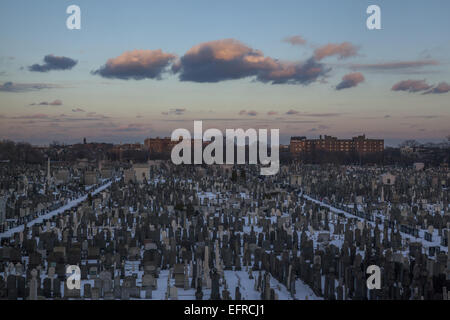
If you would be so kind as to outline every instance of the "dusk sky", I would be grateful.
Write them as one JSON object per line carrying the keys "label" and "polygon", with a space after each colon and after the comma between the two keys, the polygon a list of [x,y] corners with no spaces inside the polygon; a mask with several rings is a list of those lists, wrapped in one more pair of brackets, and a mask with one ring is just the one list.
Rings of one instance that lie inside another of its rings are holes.
{"label": "dusk sky", "polygon": [[[450,0],[411,1],[355,0],[329,1],[241,1],[196,0],[176,1],[30,0],[1,0],[0,7],[0,138],[46,145],[55,140],[66,143],[81,142],[83,137],[96,142],[142,142],[146,137],[167,136],[176,128],[193,129],[193,120],[203,120],[203,128],[279,128],[282,143],[287,143],[291,135],[304,135],[312,138],[327,134],[345,138],[365,133],[368,138],[384,138],[387,145],[395,145],[406,139],[439,142],[450,134]],[[366,8],[372,4],[380,5],[382,30],[368,30]],[[68,30],[66,8],[73,3],[81,8],[81,30]]]}

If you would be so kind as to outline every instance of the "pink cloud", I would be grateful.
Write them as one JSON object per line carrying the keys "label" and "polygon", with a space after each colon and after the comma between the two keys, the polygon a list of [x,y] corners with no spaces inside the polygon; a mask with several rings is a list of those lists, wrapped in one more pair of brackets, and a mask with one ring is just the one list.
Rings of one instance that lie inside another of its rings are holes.
{"label": "pink cloud", "polygon": [[97,70],[92,72],[106,78],[115,78],[125,80],[133,79],[137,80],[148,79],[160,79],[162,74],[169,65],[175,60],[176,56],[173,54],[163,52],[160,48],[157,50],[138,50],[128,51],[117,57],[109,59],[106,64]]}
{"label": "pink cloud", "polygon": [[349,42],[342,42],[344,43],[336,44],[330,43],[315,50],[314,55],[315,59],[319,61],[327,57],[334,56],[338,56],[339,59],[350,58],[348,57],[357,56],[358,48]]}
{"label": "pink cloud", "polygon": [[418,60],[416,61],[405,61],[389,62],[374,64],[356,64],[350,65],[350,68],[356,70],[358,69],[374,71],[383,71],[396,70],[416,68],[427,66],[439,65],[439,62],[435,60]]}
{"label": "pink cloud", "polygon": [[441,94],[450,92],[450,86],[449,84],[445,82],[442,82],[430,90],[424,93],[425,94]]}
{"label": "pink cloud", "polygon": [[346,75],[343,77],[341,82],[336,86],[336,90],[340,90],[355,87],[360,83],[364,81],[365,80],[364,76],[360,73],[358,72],[354,72],[356,73],[351,73]]}
{"label": "pink cloud", "polygon": [[172,70],[179,75],[180,81],[209,82],[218,82],[227,80],[240,79],[255,76],[257,81],[267,83],[278,84],[293,83],[306,85],[315,81],[320,77],[325,75],[329,70],[322,64],[311,58],[304,62],[282,62],[266,56],[259,50],[254,49],[234,39],[224,39],[202,43],[193,47],[172,66]]}
{"label": "pink cloud", "polygon": [[131,124],[121,126],[115,129],[114,130],[114,131],[127,132],[139,132],[148,129],[148,125],[140,123],[129,123]]}
{"label": "pink cloud", "polygon": [[431,89],[432,86],[428,85],[425,80],[405,80],[397,83],[393,85],[394,86],[390,89],[393,91],[399,91],[416,92],[423,91]]}
{"label": "pink cloud", "polygon": [[291,44],[292,45],[304,45],[306,44],[306,40],[302,37],[299,35],[297,35],[293,36],[284,38],[283,41]]}

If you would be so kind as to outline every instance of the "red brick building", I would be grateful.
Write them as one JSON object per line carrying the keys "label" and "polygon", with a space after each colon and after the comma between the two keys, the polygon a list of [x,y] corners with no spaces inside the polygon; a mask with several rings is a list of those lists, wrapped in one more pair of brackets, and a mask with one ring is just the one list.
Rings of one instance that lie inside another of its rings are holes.
{"label": "red brick building", "polygon": [[291,154],[309,153],[317,150],[331,152],[355,152],[359,154],[379,153],[384,151],[384,140],[380,139],[367,139],[365,135],[354,137],[351,139],[339,139],[335,137],[325,135],[323,138],[321,135],[319,139],[308,139],[305,137],[291,137],[290,144],[290,150]]}
{"label": "red brick building", "polygon": [[[173,147],[179,143],[179,141],[171,141],[171,137],[162,138],[158,137],[156,138],[149,138],[145,139],[144,144],[144,148],[151,153],[171,153]],[[212,142],[203,141],[202,143],[203,147],[204,147]],[[191,138],[191,144],[193,147],[194,142],[193,138],[192,140]],[[181,142],[181,137],[180,140]]]}
{"label": "red brick building", "polygon": [[156,138],[149,138],[145,139],[144,144],[144,148],[151,153],[170,153],[172,149],[179,142],[175,141],[171,141],[171,137],[167,137],[163,138],[158,137]]}

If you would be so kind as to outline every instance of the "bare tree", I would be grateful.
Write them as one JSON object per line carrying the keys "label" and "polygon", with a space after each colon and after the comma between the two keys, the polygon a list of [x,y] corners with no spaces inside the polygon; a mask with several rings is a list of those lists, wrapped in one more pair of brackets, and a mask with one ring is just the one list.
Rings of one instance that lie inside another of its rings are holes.
{"label": "bare tree", "polygon": [[399,147],[416,147],[420,146],[420,143],[418,141],[414,140],[410,139],[412,140],[406,140],[399,145]]}

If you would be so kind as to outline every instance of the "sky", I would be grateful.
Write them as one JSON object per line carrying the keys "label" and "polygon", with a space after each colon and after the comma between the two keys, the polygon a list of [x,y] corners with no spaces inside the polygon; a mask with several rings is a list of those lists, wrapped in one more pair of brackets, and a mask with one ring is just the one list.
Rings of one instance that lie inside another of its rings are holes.
{"label": "sky", "polygon": [[[43,145],[55,141],[67,143],[81,142],[83,138],[98,142],[142,142],[147,137],[168,136],[177,128],[193,129],[193,120],[203,120],[203,128],[257,128],[280,129],[281,143],[288,143],[291,136],[316,138],[320,135],[332,135],[343,139],[366,133],[367,138],[384,138],[387,145],[396,145],[406,139],[439,142],[450,134],[450,36],[450,2],[446,0],[412,1],[360,0],[325,1],[245,0],[236,1],[200,0],[172,1],[35,0],[1,0],[0,8],[0,138]],[[381,30],[370,30],[366,27],[367,7],[374,4],[381,8]],[[66,8],[75,4],[81,8],[81,30],[68,30]]]}

